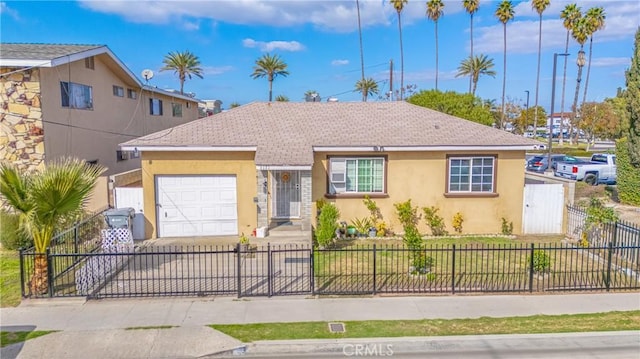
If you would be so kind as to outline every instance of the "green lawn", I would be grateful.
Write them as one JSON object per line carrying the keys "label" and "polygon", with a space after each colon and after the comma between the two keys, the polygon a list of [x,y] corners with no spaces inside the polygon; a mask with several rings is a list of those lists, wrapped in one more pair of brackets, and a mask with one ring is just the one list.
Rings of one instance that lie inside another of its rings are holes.
{"label": "green lawn", "polygon": [[21,303],[19,268],[19,256],[17,251],[12,251],[0,250],[0,307],[14,307]]}
{"label": "green lawn", "polygon": [[566,315],[540,315],[524,317],[464,319],[444,320],[440,319],[424,320],[349,321],[345,321],[346,332],[339,334],[329,332],[328,323],[322,322],[273,323],[233,325],[209,325],[213,328],[244,342],[251,342],[261,340],[320,339],[422,336],[437,336],[491,334],[519,334],[606,331],[640,330],[640,311],[629,311],[627,312],[613,312],[590,314]]}
{"label": "green lawn", "polygon": [[0,332],[0,347],[4,347],[13,344],[26,341],[26,340],[33,339],[56,331],[32,331],[30,332]]}

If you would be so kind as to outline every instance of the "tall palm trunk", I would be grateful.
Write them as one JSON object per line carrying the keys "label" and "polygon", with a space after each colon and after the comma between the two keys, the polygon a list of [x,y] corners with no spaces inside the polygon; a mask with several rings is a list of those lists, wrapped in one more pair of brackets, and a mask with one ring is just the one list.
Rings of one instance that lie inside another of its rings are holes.
{"label": "tall palm trunk", "polygon": [[185,74],[181,73],[179,76],[180,84],[180,94],[182,95],[184,94],[183,90],[185,79]]}
{"label": "tall palm trunk", "polygon": [[592,52],[593,38],[592,36],[590,37],[589,54],[586,77],[582,103],[583,104],[586,102],[588,85],[589,83],[590,71],[592,56]]}
{"label": "tall palm trunk", "polygon": [[475,95],[477,84],[478,79],[474,79],[472,74],[472,94],[475,98]]}
{"label": "tall palm trunk", "polygon": [[[359,4],[359,0],[356,0],[357,16],[358,20],[359,40],[360,49],[361,71],[361,79],[364,83],[365,78],[364,67],[363,44],[362,36],[361,21],[360,9]],[[366,102],[367,98],[367,94],[363,91],[362,96],[363,101]]]}
{"label": "tall palm trunk", "polygon": [[541,42],[542,20],[542,14],[540,14],[539,21],[539,37],[538,52],[537,73],[536,84],[534,112],[534,139],[537,138],[537,130],[538,110],[539,88],[540,71],[541,55]]}
{"label": "tall palm trunk", "polygon": [[270,75],[268,79],[269,83],[269,102],[273,101],[272,100],[272,89],[273,77],[271,76]]}
{"label": "tall palm trunk", "polygon": [[[474,13],[470,14],[470,59],[472,59],[472,61],[474,57],[473,52],[473,14]],[[473,76],[470,76],[469,81],[469,90],[471,93],[472,84],[473,80]],[[475,90],[474,89],[473,94],[475,94]]]}
{"label": "tall palm trunk", "polygon": [[34,259],[34,272],[31,277],[29,281],[29,287],[31,295],[42,295],[48,293],[48,270],[47,255],[43,253],[36,253]]}
{"label": "tall palm trunk", "polygon": [[[560,132],[559,139],[559,143],[562,147],[563,143],[563,133],[564,109],[565,93],[566,81],[567,63],[568,61],[567,56],[563,56],[564,58],[563,80],[562,85],[561,106],[561,110],[559,132]],[[568,53],[569,39],[570,34],[569,30],[567,30],[565,50],[564,53]],[[569,133],[569,137],[571,140],[571,134],[573,129],[570,121]],[[553,118],[553,114],[550,114],[550,122]]]}
{"label": "tall palm trunk", "polygon": [[435,86],[436,92],[438,89],[438,76],[439,72],[438,67],[438,21],[435,21],[435,38],[436,58],[436,69]]}
{"label": "tall palm trunk", "polygon": [[503,64],[503,75],[502,98],[502,103],[501,118],[499,126],[499,128],[503,128],[504,124],[505,112],[505,103],[506,81],[506,73],[507,53],[506,30],[506,23],[504,23],[503,30],[504,51]]}
{"label": "tall palm trunk", "polygon": [[398,12],[398,16],[399,34],[400,38],[401,64],[401,69],[400,98],[401,102],[403,100],[404,90],[404,69],[403,50],[402,31],[401,20],[401,16],[400,12]]}
{"label": "tall palm trunk", "polygon": [[[578,123],[575,123],[578,109],[577,107],[580,87],[581,78],[582,74],[582,66],[578,66],[578,72],[577,77],[575,94],[572,109],[572,116],[571,120],[572,126],[575,126],[579,128],[579,127]],[[578,143],[578,135],[579,131],[577,131],[576,136],[576,143]],[[581,46],[580,51],[583,51],[583,46]]]}

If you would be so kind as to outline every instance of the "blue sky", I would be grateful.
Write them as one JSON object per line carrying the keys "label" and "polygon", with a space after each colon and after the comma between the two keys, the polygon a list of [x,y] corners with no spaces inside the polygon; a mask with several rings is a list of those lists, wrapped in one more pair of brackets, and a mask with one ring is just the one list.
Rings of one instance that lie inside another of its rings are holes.
{"label": "blue sky", "polygon": [[[360,75],[360,58],[355,1],[270,0],[170,1],[90,1],[0,1],[0,40],[7,42],[85,44],[106,44],[138,77],[143,69],[152,69],[156,75],[149,83],[163,89],[180,88],[176,76],[170,72],[159,72],[163,58],[168,52],[189,50],[200,57],[205,73],[204,79],[193,78],[185,83],[185,91],[194,92],[199,99],[220,99],[225,109],[233,102],[244,103],[268,100],[268,84],[265,78],[255,80],[250,77],[255,60],[267,52],[279,54],[289,66],[290,75],[274,80],[274,96],[282,94],[294,101],[302,101],[306,90],[316,90],[323,99],[333,95],[341,101],[359,101],[360,95],[352,91]],[[603,6],[607,15],[606,27],[594,36],[593,60],[587,100],[601,101],[616,94],[616,89],[624,86],[624,71],[630,64],[635,30],[640,26],[640,1],[576,1],[583,11],[594,6]],[[382,90],[389,91],[389,60],[395,63],[394,88],[399,85],[400,56],[397,15],[387,0],[360,0],[363,29],[364,60],[366,76],[376,78]],[[515,19],[507,25],[507,97],[525,104],[526,90],[530,91],[529,106],[535,103],[538,19],[529,2],[515,2]],[[409,1],[402,15],[404,50],[405,84],[415,84],[419,90],[434,88],[435,68],[434,24],[425,17],[425,1]],[[444,15],[439,22],[439,86],[441,90],[468,91],[468,78],[454,78],[458,65],[469,53],[469,17],[459,1],[445,1]],[[502,26],[493,15],[498,1],[481,1],[479,11],[474,17],[474,54],[483,53],[494,59],[496,78],[480,78],[476,95],[483,98],[500,100],[502,90],[503,58]],[[566,34],[558,15],[568,1],[553,1],[543,16],[543,46],[540,81],[539,104],[550,110],[553,52],[563,53]],[[575,64],[578,45],[571,39],[567,69],[566,110],[573,98],[577,68]],[[559,112],[562,80],[562,58],[558,59],[556,108]]]}

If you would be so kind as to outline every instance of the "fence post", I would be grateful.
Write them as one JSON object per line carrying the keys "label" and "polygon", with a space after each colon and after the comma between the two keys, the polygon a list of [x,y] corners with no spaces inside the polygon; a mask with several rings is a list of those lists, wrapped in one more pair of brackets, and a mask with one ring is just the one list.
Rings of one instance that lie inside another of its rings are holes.
{"label": "fence post", "polygon": [[311,291],[312,295],[315,295],[315,262],[314,258],[315,254],[315,248],[312,244],[310,252],[310,279]]}
{"label": "fence post", "polygon": [[532,293],[533,291],[533,286],[534,266],[534,258],[535,244],[531,242],[531,249],[529,261],[529,292]]}
{"label": "fence post", "polygon": [[47,271],[47,275],[48,293],[50,298],[52,298],[54,293],[53,286],[53,258],[50,254],[50,248],[46,249]]}
{"label": "fence post", "polygon": [[76,224],[74,227],[74,253],[78,254],[78,248],[79,232],[78,228],[80,224],[81,223],[76,223]]}
{"label": "fence post", "polygon": [[271,253],[270,243],[267,243],[267,254],[268,264],[267,262],[268,269],[267,267],[268,275],[267,279],[268,289],[268,297],[272,297],[272,251]]}
{"label": "fence post", "polygon": [[19,252],[19,262],[20,278],[21,292],[21,296],[22,298],[26,298],[25,293],[25,285],[24,264],[24,257],[23,259],[24,249],[20,247]]}
{"label": "fence post", "polygon": [[236,270],[237,282],[237,298],[241,298],[242,294],[242,288],[241,267],[241,247],[240,243],[236,243],[236,250],[235,250],[237,258],[236,264],[237,266]]}
{"label": "fence post", "polygon": [[451,286],[452,294],[455,294],[455,263],[456,255],[455,257],[456,251],[456,246],[454,243],[452,246],[452,275]]}
{"label": "fence post", "polygon": [[376,244],[373,244],[373,295],[377,294],[376,293]]}
{"label": "fence post", "polygon": [[606,290],[609,291],[610,289],[611,269],[612,265],[612,261],[613,243],[609,241],[608,250],[607,268],[606,283]]}

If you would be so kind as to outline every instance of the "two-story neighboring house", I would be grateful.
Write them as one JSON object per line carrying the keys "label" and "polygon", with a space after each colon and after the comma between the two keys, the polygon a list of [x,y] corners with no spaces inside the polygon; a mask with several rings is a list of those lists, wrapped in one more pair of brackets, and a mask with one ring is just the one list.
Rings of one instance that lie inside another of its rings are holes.
{"label": "two-story neighboring house", "polygon": [[0,91],[1,101],[0,128],[0,160],[11,162],[26,170],[44,166],[46,162],[62,156],[73,156],[108,167],[106,176],[140,168],[140,159],[138,152],[124,152],[119,150],[118,144],[129,140],[198,119],[198,100],[182,94],[162,90],[146,85],[121,62],[106,45],[70,45],[2,43],[0,47]]}

